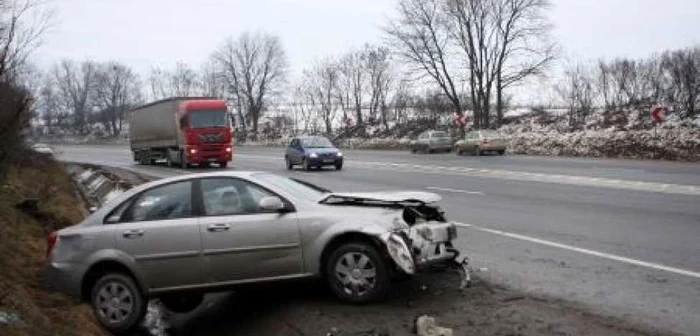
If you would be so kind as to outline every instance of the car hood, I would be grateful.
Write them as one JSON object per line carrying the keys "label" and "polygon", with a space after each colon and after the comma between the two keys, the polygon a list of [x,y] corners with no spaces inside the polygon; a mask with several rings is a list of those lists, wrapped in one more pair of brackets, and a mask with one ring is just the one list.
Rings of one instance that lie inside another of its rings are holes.
{"label": "car hood", "polygon": [[334,154],[340,151],[336,148],[304,148],[304,151],[308,153],[325,154]]}
{"label": "car hood", "polygon": [[428,204],[437,202],[441,200],[440,196],[434,193],[418,191],[396,191],[392,192],[341,192],[328,194],[324,199],[332,197],[373,201],[396,202],[394,203],[405,202],[420,202]]}

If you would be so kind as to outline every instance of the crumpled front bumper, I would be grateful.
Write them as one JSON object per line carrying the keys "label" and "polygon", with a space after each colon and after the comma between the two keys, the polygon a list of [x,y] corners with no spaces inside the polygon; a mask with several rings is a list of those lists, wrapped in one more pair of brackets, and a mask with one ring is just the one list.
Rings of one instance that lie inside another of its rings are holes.
{"label": "crumpled front bumper", "polygon": [[386,245],[388,253],[399,269],[410,275],[433,266],[438,266],[442,265],[456,268],[462,273],[462,279],[461,288],[468,286],[471,279],[467,258],[462,256],[458,250],[453,246],[452,241],[458,237],[456,227],[453,223],[432,221],[414,225],[406,232],[402,231],[387,233],[382,238]]}

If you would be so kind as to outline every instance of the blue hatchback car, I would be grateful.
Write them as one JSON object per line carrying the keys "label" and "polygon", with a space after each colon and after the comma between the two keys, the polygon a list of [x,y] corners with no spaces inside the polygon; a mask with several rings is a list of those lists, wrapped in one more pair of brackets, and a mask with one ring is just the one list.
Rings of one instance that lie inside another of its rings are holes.
{"label": "blue hatchback car", "polygon": [[343,165],[343,155],[327,138],[320,136],[305,136],[293,138],[287,148],[285,154],[286,167],[290,170],[296,165],[300,165],[303,169],[308,170],[315,168],[320,168],[324,166],[334,166],[337,170],[341,170]]}

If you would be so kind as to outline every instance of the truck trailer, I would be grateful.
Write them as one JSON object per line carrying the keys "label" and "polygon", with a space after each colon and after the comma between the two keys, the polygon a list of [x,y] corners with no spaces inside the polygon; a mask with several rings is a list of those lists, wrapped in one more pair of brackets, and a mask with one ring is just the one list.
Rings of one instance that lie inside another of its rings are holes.
{"label": "truck trailer", "polygon": [[184,168],[194,165],[207,165],[213,162],[225,168],[233,156],[232,137],[226,103],[223,99],[204,97],[175,97],[153,102],[133,109],[129,113],[130,144],[134,160],[144,165],[153,164],[160,160],[165,160],[168,166],[178,166]]}

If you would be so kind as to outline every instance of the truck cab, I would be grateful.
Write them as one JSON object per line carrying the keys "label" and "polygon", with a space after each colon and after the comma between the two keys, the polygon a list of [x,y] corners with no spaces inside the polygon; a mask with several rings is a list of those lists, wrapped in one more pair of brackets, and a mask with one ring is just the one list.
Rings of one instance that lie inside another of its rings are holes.
{"label": "truck cab", "polygon": [[185,164],[195,164],[202,165],[210,163],[217,163],[224,168],[232,158],[232,140],[226,104],[223,100],[189,100],[181,102],[179,114],[179,122],[185,159]]}

